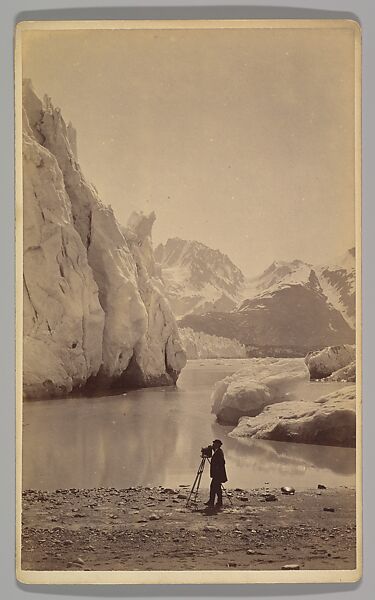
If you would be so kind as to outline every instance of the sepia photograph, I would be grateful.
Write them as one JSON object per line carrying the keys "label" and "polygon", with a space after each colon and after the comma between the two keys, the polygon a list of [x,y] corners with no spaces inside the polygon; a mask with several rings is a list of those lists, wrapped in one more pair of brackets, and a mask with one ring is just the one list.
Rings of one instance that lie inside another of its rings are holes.
{"label": "sepia photograph", "polygon": [[17,578],[24,583],[187,583],[354,582],[362,576],[361,492],[361,345],[360,28],[350,20],[222,21],[25,21],[17,25],[15,59],[16,111],[17,372]]}

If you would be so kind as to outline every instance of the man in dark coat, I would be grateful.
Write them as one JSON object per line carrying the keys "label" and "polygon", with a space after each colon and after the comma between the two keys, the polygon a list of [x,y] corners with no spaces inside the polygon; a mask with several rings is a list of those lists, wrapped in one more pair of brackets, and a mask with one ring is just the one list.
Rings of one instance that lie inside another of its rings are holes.
{"label": "man in dark coat", "polygon": [[210,497],[206,505],[210,507],[214,507],[215,497],[217,495],[217,500],[216,507],[219,508],[222,506],[222,484],[226,482],[227,478],[225,466],[225,461],[224,454],[221,448],[222,444],[221,440],[215,439],[212,444],[213,453],[210,466],[210,477],[212,478],[210,488]]}

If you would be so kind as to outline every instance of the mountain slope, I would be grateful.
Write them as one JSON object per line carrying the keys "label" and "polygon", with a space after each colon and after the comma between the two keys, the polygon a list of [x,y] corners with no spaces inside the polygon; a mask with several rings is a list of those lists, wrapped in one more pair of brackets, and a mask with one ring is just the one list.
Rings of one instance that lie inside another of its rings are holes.
{"label": "mountain slope", "polygon": [[242,293],[247,296],[233,311],[216,313],[211,312],[204,315],[186,315],[180,322],[181,326],[215,335],[234,338],[251,348],[264,350],[264,354],[303,355],[307,351],[329,345],[354,343],[355,336],[353,327],[355,299],[354,293],[355,271],[352,267],[352,250],[348,256],[337,265],[314,268],[309,264],[296,260],[289,263],[281,261],[275,262],[258,277],[247,282]]}
{"label": "mountain slope", "polygon": [[164,245],[160,244],[155,251],[155,258],[160,264],[170,303],[175,314],[181,317],[189,313],[202,314],[211,311],[231,311],[239,301],[239,295],[244,283],[244,277],[240,269],[224,254],[217,250],[212,249],[199,242],[183,240],[179,238],[170,238]]}
{"label": "mountain slope", "polygon": [[331,265],[318,267],[317,272],[322,290],[328,301],[340,311],[346,321],[351,327],[355,328],[355,296],[356,286],[355,253],[355,248],[351,248],[341,257]]}

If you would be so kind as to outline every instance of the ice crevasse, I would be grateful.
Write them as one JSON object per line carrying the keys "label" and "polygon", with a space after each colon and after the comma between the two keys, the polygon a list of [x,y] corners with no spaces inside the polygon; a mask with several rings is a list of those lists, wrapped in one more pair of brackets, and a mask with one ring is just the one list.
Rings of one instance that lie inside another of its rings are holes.
{"label": "ice crevasse", "polygon": [[74,128],[66,124],[59,109],[55,108],[47,97],[42,101],[35,95],[30,80],[25,80],[23,88],[23,245],[24,255],[23,386],[26,397],[62,396],[84,386],[117,387],[124,389],[135,387],[173,384],[187,361],[173,313],[166,298],[159,268],[154,259],[151,235],[155,214],[132,213],[125,228],[118,223],[111,208],[102,204],[94,187],[85,180],[77,160]]}

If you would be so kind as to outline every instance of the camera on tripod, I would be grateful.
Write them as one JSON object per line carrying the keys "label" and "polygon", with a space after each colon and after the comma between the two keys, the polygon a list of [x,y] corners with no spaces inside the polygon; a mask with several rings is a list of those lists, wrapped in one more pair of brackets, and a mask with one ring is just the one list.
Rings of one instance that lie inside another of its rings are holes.
{"label": "camera on tripod", "polygon": [[211,458],[213,453],[213,447],[214,446],[210,445],[209,446],[201,448],[201,457],[204,458]]}

